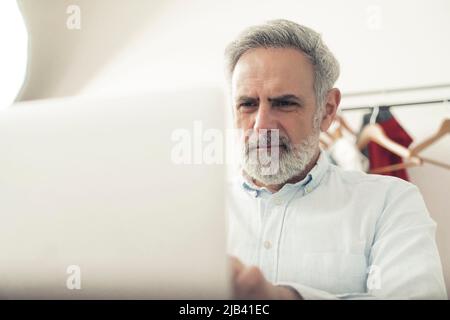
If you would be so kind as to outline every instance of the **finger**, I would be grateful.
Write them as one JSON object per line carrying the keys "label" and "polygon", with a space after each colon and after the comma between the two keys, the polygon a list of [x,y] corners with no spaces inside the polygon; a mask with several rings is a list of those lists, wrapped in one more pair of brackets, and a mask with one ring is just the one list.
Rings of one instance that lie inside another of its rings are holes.
{"label": "finger", "polygon": [[254,266],[249,267],[241,271],[235,281],[235,288],[236,296],[240,299],[254,299],[263,294],[264,293],[266,281],[260,269]]}
{"label": "finger", "polygon": [[233,280],[238,276],[241,271],[245,269],[245,265],[237,258],[233,256],[229,256],[231,265]]}

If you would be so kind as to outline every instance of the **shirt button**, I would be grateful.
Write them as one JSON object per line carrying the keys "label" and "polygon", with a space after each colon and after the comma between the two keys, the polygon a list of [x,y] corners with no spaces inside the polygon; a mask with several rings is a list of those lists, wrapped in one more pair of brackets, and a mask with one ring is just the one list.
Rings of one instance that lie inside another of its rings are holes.
{"label": "shirt button", "polygon": [[271,242],[270,241],[266,241],[264,242],[264,246],[266,249],[270,249],[272,246]]}

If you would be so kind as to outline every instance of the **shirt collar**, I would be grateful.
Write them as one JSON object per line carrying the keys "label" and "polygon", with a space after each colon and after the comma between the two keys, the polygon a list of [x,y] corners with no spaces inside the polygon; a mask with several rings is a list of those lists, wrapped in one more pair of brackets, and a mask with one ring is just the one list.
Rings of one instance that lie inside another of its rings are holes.
{"label": "shirt collar", "polygon": [[[319,185],[321,181],[328,169],[330,163],[328,158],[324,151],[321,150],[319,157],[315,165],[306,176],[305,178],[298,182],[294,184],[290,183],[285,184],[278,192],[281,192],[285,190],[289,190],[301,188],[305,188],[308,193],[312,191]],[[257,186],[242,174],[241,175],[240,179],[242,188],[247,192],[256,197],[262,192],[272,193],[266,189],[268,188],[262,187],[262,188]]]}

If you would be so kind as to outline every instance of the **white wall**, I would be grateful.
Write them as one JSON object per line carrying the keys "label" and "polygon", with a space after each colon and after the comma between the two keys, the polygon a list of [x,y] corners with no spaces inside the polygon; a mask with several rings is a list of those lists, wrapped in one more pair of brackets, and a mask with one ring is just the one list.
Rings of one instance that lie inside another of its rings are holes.
{"label": "white wall", "polygon": [[[20,0],[24,7],[30,9],[40,20],[36,27],[48,24],[52,32],[35,34],[36,56],[40,56],[52,78],[34,80],[42,87],[42,80],[59,85],[53,89],[49,84],[40,96],[36,92],[29,96],[36,98],[82,94],[96,95],[146,91],[152,88],[204,84],[220,86],[223,80],[223,67],[222,60],[224,47],[242,28],[268,19],[279,18],[291,19],[309,26],[320,32],[341,63],[342,70],[338,85],[344,92],[374,89],[383,89],[439,83],[450,83],[449,63],[450,45],[447,40],[450,29],[450,2],[446,0],[400,0],[396,1],[380,0],[348,0],[344,1],[322,0],[189,0],[128,0],[126,6],[120,8],[122,1],[92,0],[42,0],[39,6],[32,0]],[[2,61],[13,62],[17,73],[10,72],[2,77],[3,81],[22,75],[24,50],[10,41],[2,55]],[[72,3],[79,4],[81,11],[81,31],[67,31],[65,24],[66,14],[65,7]],[[18,12],[1,12],[15,18],[10,21],[1,19],[4,32],[10,35],[21,29],[16,25],[19,20]],[[59,79],[52,68],[54,61],[48,58],[51,53],[38,44],[53,48],[60,47],[56,61],[62,66]],[[41,67],[39,75],[46,71]]]}
{"label": "white wall", "polygon": [[[287,18],[309,26],[320,32],[340,61],[342,71],[338,85],[344,92],[450,82],[449,64],[450,50],[448,39],[450,28],[450,0],[415,0],[411,1],[365,0],[334,1],[330,0],[246,0],[230,0],[226,1],[194,0],[188,2],[181,0],[171,0],[157,16],[151,28],[142,30],[141,36],[118,57],[118,63],[105,68],[104,73],[86,88],[87,92],[106,92],[126,89],[135,91],[144,90],[150,86],[192,85],[197,83],[222,85],[222,58],[224,46],[244,27],[269,19],[278,18]],[[141,79],[140,84],[132,79]]]}

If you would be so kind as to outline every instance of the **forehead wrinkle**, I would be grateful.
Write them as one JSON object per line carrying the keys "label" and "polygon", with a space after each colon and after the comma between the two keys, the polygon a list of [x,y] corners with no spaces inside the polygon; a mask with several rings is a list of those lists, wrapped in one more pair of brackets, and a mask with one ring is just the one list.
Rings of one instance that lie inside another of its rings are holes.
{"label": "forehead wrinkle", "polygon": [[295,95],[300,99],[304,96],[301,93],[300,86],[290,85],[288,86],[277,79],[254,79],[247,81],[244,80],[244,85],[240,86],[238,82],[237,86],[236,97],[238,98],[242,96],[245,96],[253,98],[257,98],[261,97],[269,99],[278,97],[286,95]]}

